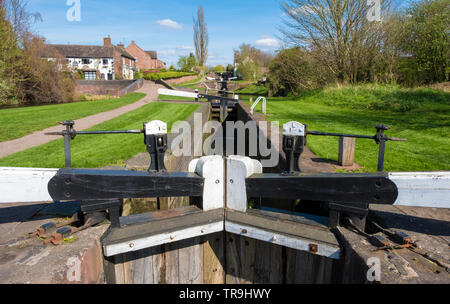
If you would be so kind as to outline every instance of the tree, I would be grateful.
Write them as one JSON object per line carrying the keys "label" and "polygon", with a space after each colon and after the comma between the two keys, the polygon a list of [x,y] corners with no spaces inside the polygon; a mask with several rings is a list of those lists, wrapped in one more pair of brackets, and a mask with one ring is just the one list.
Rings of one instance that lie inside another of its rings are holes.
{"label": "tree", "polygon": [[186,72],[192,72],[198,65],[198,63],[193,53],[192,54],[191,52],[189,56],[180,56],[177,65],[181,71]]}
{"label": "tree", "polygon": [[447,0],[424,0],[417,3],[413,3],[406,11],[403,15],[401,23],[403,26],[402,48],[405,53],[411,56],[409,60],[409,64],[418,74],[418,80],[425,83],[445,81],[448,77],[450,58],[450,2]]}
{"label": "tree", "polygon": [[316,61],[316,60],[312,54],[298,47],[293,48],[280,51],[276,57],[271,62],[269,66],[269,71],[270,87],[272,95],[285,95],[289,94],[294,95],[299,93],[304,90],[312,90],[327,84],[330,80],[330,75],[325,66]]}
{"label": "tree", "polygon": [[[307,50],[313,50],[317,60],[324,63],[340,82],[349,81],[353,82],[374,76],[366,73],[374,73],[373,66],[376,57],[380,54],[380,50],[383,46],[383,22],[370,21],[368,14],[371,8],[367,3],[367,0],[289,0],[282,4],[282,9],[287,17],[284,21],[284,26],[281,31],[285,38],[286,42],[303,48]],[[390,13],[390,0],[381,0],[383,12],[386,18]]]}
{"label": "tree", "polygon": [[215,72],[222,72],[226,71],[225,68],[224,66],[223,68],[223,66],[219,64],[220,65],[217,65],[214,69]]}
{"label": "tree", "polygon": [[7,15],[4,6],[0,5],[0,104],[8,104],[17,101],[18,97],[18,89],[21,83],[24,79],[23,75],[21,75],[19,71],[23,69],[24,63],[24,56],[23,52],[18,45],[18,38],[14,31],[12,24],[7,19]]}
{"label": "tree", "polygon": [[31,14],[26,9],[27,2],[22,0],[0,0],[0,103],[5,104],[14,102],[25,103],[55,103],[73,99],[74,85],[71,75],[65,69],[65,60],[56,51],[51,54],[52,61],[42,59],[42,53],[48,51],[45,44],[44,39],[33,34],[30,29],[38,14]]}
{"label": "tree", "polygon": [[200,6],[197,13],[197,19],[193,16],[194,41],[195,51],[195,55],[199,65],[202,69],[205,65],[208,57],[208,51],[209,37],[206,23],[204,17],[204,11],[202,6]]}
{"label": "tree", "polygon": [[244,43],[240,45],[239,49],[234,51],[235,64],[237,69],[237,73],[245,80],[257,80],[261,76],[262,72],[262,68],[267,67],[270,61],[273,57],[271,54],[265,53],[249,44]]}

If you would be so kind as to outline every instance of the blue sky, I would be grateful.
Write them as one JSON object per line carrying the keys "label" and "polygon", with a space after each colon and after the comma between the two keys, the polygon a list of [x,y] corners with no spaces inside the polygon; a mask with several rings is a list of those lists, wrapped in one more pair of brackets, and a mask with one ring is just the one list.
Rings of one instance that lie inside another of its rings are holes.
{"label": "blue sky", "polygon": [[233,50],[238,48],[243,42],[250,43],[268,51],[273,50],[277,48],[276,36],[278,32],[277,27],[281,22],[280,2],[276,0],[225,0],[221,1],[211,0],[198,1],[194,0],[144,0],[127,1],[123,0],[81,0],[81,21],[68,22],[65,15],[70,7],[66,4],[66,0],[33,0],[28,3],[30,11],[36,11],[42,15],[43,21],[36,25],[35,29],[38,33],[46,38],[49,43],[74,44],[86,44],[99,45],[103,43],[103,38],[110,34],[114,44],[122,42],[127,45],[133,40],[145,50],[157,50],[160,58],[169,64],[175,64],[180,55],[186,55],[193,51],[193,38],[192,19],[199,5],[203,5],[210,38],[208,65],[233,63]]}
{"label": "blue sky", "polygon": [[[114,44],[123,43],[127,45],[133,40],[145,50],[158,50],[159,57],[169,65],[176,64],[179,56],[188,54],[193,51],[193,38],[192,19],[196,12],[199,5],[203,5],[210,37],[208,65],[213,66],[220,64],[224,65],[233,62],[233,50],[243,43],[249,43],[266,51],[273,51],[279,48],[280,42],[276,40],[279,33],[278,28],[281,24],[282,14],[280,7],[281,0],[164,0],[135,0],[131,1],[121,0],[80,0],[81,6],[81,21],[68,22],[66,15],[70,7],[66,3],[74,0],[33,0],[28,3],[30,11],[39,12],[43,18],[43,22],[36,24],[35,29],[38,33],[46,38],[49,43],[102,45],[104,37],[111,35]],[[402,4],[407,1],[396,0]]]}

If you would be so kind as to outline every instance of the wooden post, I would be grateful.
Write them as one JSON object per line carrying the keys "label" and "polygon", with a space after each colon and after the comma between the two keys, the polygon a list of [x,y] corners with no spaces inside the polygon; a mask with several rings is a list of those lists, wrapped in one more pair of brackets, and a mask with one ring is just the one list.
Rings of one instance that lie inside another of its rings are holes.
{"label": "wooden post", "polygon": [[355,143],[355,138],[341,137],[339,139],[339,157],[338,164],[345,167],[348,166],[352,166],[354,165]]}

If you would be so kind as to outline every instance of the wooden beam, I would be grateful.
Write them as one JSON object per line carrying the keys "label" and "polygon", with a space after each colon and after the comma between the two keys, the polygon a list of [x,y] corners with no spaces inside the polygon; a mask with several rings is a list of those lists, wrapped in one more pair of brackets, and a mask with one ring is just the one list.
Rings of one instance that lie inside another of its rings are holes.
{"label": "wooden beam", "polygon": [[175,231],[171,231],[146,237],[119,243],[116,244],[104,245],[104,255],[108,257],[120,254],[137,251],[157,246],[194,238],[219,232],[223,230],[223,221],[196,226]]}
{"label": "wooden beam", "polygon": [[339,153],[338,164],[345,167],[354,165],[355,147],[355,142],[356,142],[355,138],[341,137],[339,139]]}
{"label": "wooden beam", "polygon": [[[242,224],[234,223],[227,221],[225,225],[225,228],[227,232],[239,235],[266,242],[285,247],[308,252],[310,251],[310,244],[317,243],[316,241],[303,239],[280,233],[275,233],[262,229]],[[340,259],[340,250],[338,246],[333,246],[326,244],[317,244],[318,250],[316,254],[322,256],[334,259]],[[241,232],[245,230],[245,234]]]}
{"label": "wooden beam", "polygon": [[450,208],[450,172],[420,172],[418,173],[390,173],[389,178],[397,185],[399,192],[398,198],[394,205],[417,207],[442,208]]}
{"label": "wooden beam", "polygon": [[335,236],[331,233],[327,227],[320,224],[316,225],[312,224],[307,220],[299,216],[290,215],[288,216],[274,212],[270,213],[258,210],[250,210],[246,212],[242,212],[231,210],[226,210],[225,228],[226,232],[290,248],[302,251],[311,252],[315,247],[314,254],[335,259],[340,259],[340,246]]}
{"label": "wooden beam", "polygon": [[8,168],[0,167],[0,204],[5,203],[15,203],[19,202],[23,203],[53,201],[48,191],[48,183],[57,173],[59,169],[45,169],[23,168]]}

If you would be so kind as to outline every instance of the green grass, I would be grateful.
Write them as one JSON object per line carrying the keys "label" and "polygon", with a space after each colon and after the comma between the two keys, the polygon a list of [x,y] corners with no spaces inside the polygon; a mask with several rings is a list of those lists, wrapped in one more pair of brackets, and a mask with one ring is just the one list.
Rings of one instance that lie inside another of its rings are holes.
{"label": "green grass", "polygon": [[[143,135],[92,135],[90,136],[78,136],[72,143],[72,164],[74,168],[98,168],[109,165],[120,165],[137,154],[146,151]],[[116,130],[141,129],[144,122],[148,122],[154,120],[161,120],[167,122],[170,130],[173,123],[177,121],[186,119],[197,109],[198,105],[152,103],[139,109],[98,125],[89,130]],[[49,143],[20,152],[1,159],[0,160],[0,166],[13,167],[61,168],[64,167],[64,143],[62,138]]]}
{"label": "green grass", "polygon": [[[159,101],[170,101],[174,100],[187,101],[194,102],[195,100],[194,98],[184,97],[175,96],[165,95],[159,95],[158,98]],[[200,99],[200,101],[206,101],[206,99]]]}
{"label": "green grass", "polygon": [[[278,121],[281,125],[290,121],[298,121],[308,125],[309,130],[318,131],[374,135],[376,131],[374,125],[381,123],[392,126],[391,130],[386,133],[393,137],[407,138],[409,142],[388,142],[386,153],[385,170],[390,172],[407,171],[429,171],[450,170],[450,94],[426,88],[407,89],[396,86],[365,85],[355,87],[331,88],[306,93],[301,96],[293,98],[269,98],[267,108],[269,121]],[[364,168],[360,171],[376,172],[378,157],[378,147],[373,140],[356,139],[356,162]],[[315,154],[330,161],[337,161],[338,155],[338,138],[309,136],[308,145]],[[256,109],[260,110],[261,105]]]}
{"label": "green grass", "polygon": [[0,110],[0,142],[16,139],[32,133],[38,131],[57,125],[59,121],[68,120],[74,120],[115,109],[135,102],[145,97],[147,94],[139,93],[134,93],[118,98],[103,100],[52,105],[6,109]]}
{"label": "green grass", "polygon": [[205,76],[201,75],[200,76],[193,80],[183,82],[178,84],[175,84],[172,86],[177,87],[192,87],[196,85],[200,84],[200,82],[203,78]]}
{"label": "green grass", "polygon": [[254,94],[262,96],[267,96],[268,94],[268,88],[264,86],[251,85],[237,90],[234,92],[238,94],[240,93],[243,94]]}

